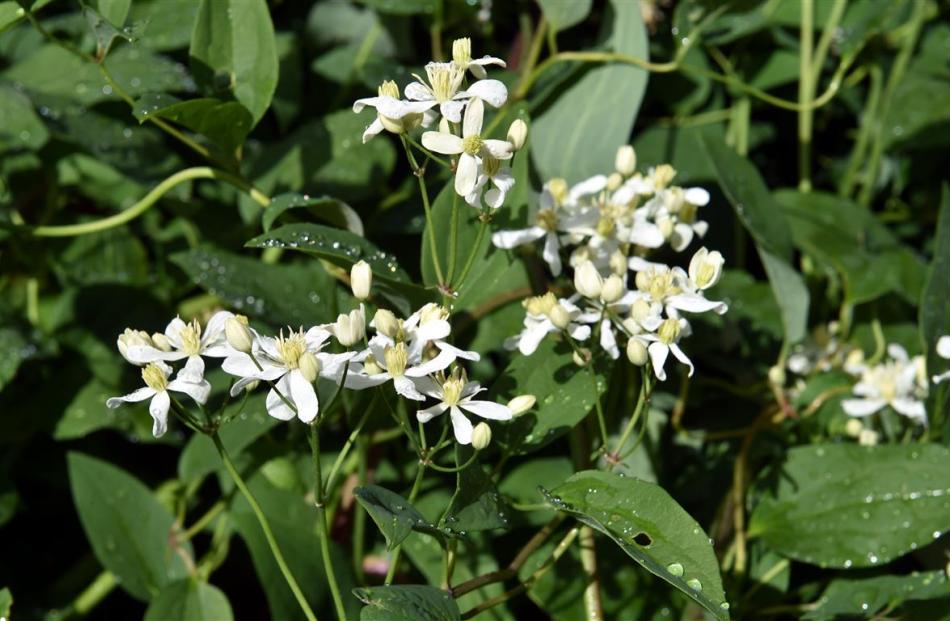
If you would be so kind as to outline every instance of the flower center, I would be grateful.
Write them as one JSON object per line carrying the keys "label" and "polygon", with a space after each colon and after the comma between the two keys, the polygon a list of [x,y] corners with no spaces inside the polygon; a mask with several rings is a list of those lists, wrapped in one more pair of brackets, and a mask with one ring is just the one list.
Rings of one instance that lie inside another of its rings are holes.
{"label": "flower center", "polygon": [[500,168],[500,161],[497,159],[489,155],[485,155],[482,159],[482,166],[484,174],[490,178],[493,178],[498,172]]}
{"label": "flower center", "polygon": [[425,325],[432,322],[446,320],[449,316],[449,311],[442,306],[434,303],[428,303],[421,310],[420,321],[420,325]]}
{"label": "flower center", "polygon": [[563,204],[568,197],[569,193],[569,189],[566,181],[562,178],[553,178],[548,183],[548,191],[554,200],[556,204]]}
{"label": "flower center", "polygon": [[190,356],[199,354],[201,347],[200,339],[201,335],[201,328],[197,320],[191,320],[193,321],[180,330],[179,335],[182,344],[180,349]]}
{"label": "flower center", "polygon": [[307,345],[302,332],[292,333],[286,338],[281,334],[277,340],[277,349],[280,357],[287,369],[295,369],[299,367],[300,358],[307,349]]}
{"label": "flower center", "polygon": [[429,80],[434,98],[440,103],[451,100],[455,95],[461,82],[463,75],[463,70],[452,63],[431,63],[425,67]]}
{"label": "flower center", "polygon": [[673,343],[678,339],[681,329],[679,321],[668,317],[660,326],[658,332],[658,336],[662,342],[668,345]]}
{"label": "flower center", "polygon": [[387,80],[387,81],[382,82],[378,88],[378,96],[386,96],[398,99],[400,97],[399,88],[395,82]]}
{"label": "flower center", "polygon": [[467,136],[463,139],[463,143],[462,147],[464,152],[472,156],[478,155],[482,148],[484,142],[480,136],[476,134]]}
{"label": "flower center", "polygon": [[613,218],[609,216],[604,216],[599,219],[597,226],[597,232],[600,236],[605,237],[609,236],[613,231],[615,227],[615,222]]}
{"label": "flower center", "polygon": [[652,269],[637,273],[635,281],[638,289],[649,294],[654,301],[661,302],[667,297],[680,293],[680,289],[675,286],[673,274],[671,271],[663,271]]}
{"label": "flower center", "polygon": [[384,356],[387,369],[390,375],[395,378],[404,375],[406,367],[408,363],[408,352],[404,343],[398,343],[394,346],[387,346],[384,351]]}
{"label": "flower center", "polygon": [[443,402],[449,406],[455,406],[459,403],[465,384],[464,378],[454,376],[443,383]]}
{"label": "flower center", "polygon": [[375,375],[384,372],[384,370],[378,363],[376,359],[372,355],[368,355],[363,364],[363,371],[367,374],[371,375]]}
{"label": "flower center", "polygon": [[556,297],[552,291],[540,296],[529,297],[522,302],[523,306],[529,314],[536,315],[546,315],[558,302]]}
{"label": "flower center", "polygon": [[557,217],[553,210],[549,209],[542,209],[537,214],[536,219],[538,226],[539,226],[547,231],[553,231],[556,229],[557,221]]}
{"label": "flower center", "polygon": [[146,385],[153,390],[157,392],[164,392],[167,387],[167,377],[163,369],[157,364],[153,362],[145,366],[142,371],[142,377]]}
{"label": "flower center", "polygon": [[466,37],[454,40],[452,48],[453,62],[457,64],[460,67],[467,68],[471,62],[471,42],[470,38]]}

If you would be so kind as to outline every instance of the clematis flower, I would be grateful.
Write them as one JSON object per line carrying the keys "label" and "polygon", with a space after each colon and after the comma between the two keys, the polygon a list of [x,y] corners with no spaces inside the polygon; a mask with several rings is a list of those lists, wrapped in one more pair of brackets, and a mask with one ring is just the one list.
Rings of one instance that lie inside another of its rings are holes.
{"label": "clematis flower", "polygon": [[440,131],[428,131],[422,134],[422,142],[425,147],[438,153],[449,155],[459,155],[455,179],[455,191],[464,198],[473,191],[481,171],[480,160],[489,156],[499,160],[511,159],[513,152],[513,145],[505,140],[483,139],[480,135],[483,126],[484,106],[481,99],[473,97],[467,105],[462,125],[462,137]]}
{"label": "clematis flower", "polygon": [[423,104],[426,111],[438,105],[441,115],[452,123],[458,123],[461,119],[462,109],[466,101],[475,98],[482,100],[497,108],[503,105],[507,100],[507,89],[501,81],[490,79],[480,80],[472,84],[465,90],[459,90],[465,75],[465,69],[461,68],[453,62],[444,63],[430,62],[425,67],[427,81],[415,74],[416,81],[406,86],[405,94],[408,99]]}
{"label": "clematis flower", "polygon": [[384,81],[378,88],[378,97],[358,99],[353,105],[353,112],[358,113],[368,106],[377,109],[377,117],[364,131],[361,142],[365,143],[378,134],[385,130],[395,134],[399,134],[422,125],[427,127],[433,119],[425,116],[431,106],[424,102],[409,101],[401,100],[398,86],[393,81]]}
{"label": "clematis flower", "polygon": [[[157,361],[171,362],[186,359],[184,367],[179,371],[178,376],[193,382],[198,382],[203,378],[205,366],[202,356],[222,358],[234,354],[234,349],[228,344],[225,333],[225,323],[233,314],[227,311],[219,311],[213,315],[203,330],[197,319],[186,323],[178,317],[172,320],[166,328],[164,334],[151,337],[151,344],[138,333],[134,333],[134,339],[128,330],[119,337],[118,344],[119,350],[128,361],[138,365],[142,365]],[[164,337],[166,347],[159,347],[155,340],[160,337]]]}
{"label": "clematis flower", "polygon": [[506,339],[504,346],[508,349],[517,349],[526,356],[534,353],[546,334],[563,330],[572,338],[579,341],[587,340],[591,332],[590,326],[578,322],[583,312],[569,300],[556,298],[552,292],[541,296],[528,298],[522,303],[526,310],[523,330],[517,335]]}
{"label": "clematis flower", "polygon": [[[503,204],[508,193],[515,183],[511,168],[507,166],[502,166],[499,160],[490,156],[480,157],[479,168],[480,172],[473,190],[464,198],[471,207],[480,208],[483,194],[486,204],[493,210],[499,208]],[[493,187],[488,187],[489,181]]]}
{"label": "clematis flower", "polygon": [[416,388],[416,383],[426,376],[444,369],[449,366],[454,358],[450,355],[438,357],[423,363],[420,357],[411,358],[409,350],[404,342],[387,345],[374,337],[369,343],[369,353],[362,362],[355,363],[352,370],[347,375],[344,383],[345,387],[358,390],[380,385],[391,380],[397,393],[409,399],[423,401],[426,397]]}
{"label": "clematis flower", "polygon": [[169,391],[178,392],[186,394],[199,404],[205,404],[211,391],[211,385],[201,377],[196,381],[180,377],[169,381],[172,371],[171,367],[161,360],[156,360],[145,365],[142,371],[142,378],[146,386],[126,395],[108,399],[106,403],[110,409],[114,409],[127,402],[139,402],[150,399],[149,412],[153,420],[153,435],[158,438],[167,431],[167,417],[171,401]]}
{"label": "clematis flower", "polygon": [[664,366],[670,352],[681,363],[689,368],[688,376],[692,376],[694,367],[690,360],[677,344],[680,338],[688,333],[689,325],[684,318],[667,318],[659,327],[656,334],[650,333],[638,335],[641,340],[649,342],[648,351],[655,374],[659,380],[665,381],[666,377]]}
{"label": "clematis flower", "polygon": [[857,417],[867,417],[888,406],[900,414],[909,418],[918,424],[927,425],[927,418],[923,398],[926,394],[926,385],[920,386],[919,377],[923,361],[921,355],[910,359],[905,351],[900,345],[892,344],[887,348],[889,360],[864,369],[859,380],[851,390],[857,398],[842,400],[842,407],[847,415]]}
{"label": "clematis flower", "polygon": [[228,373],[241,378],[232,386],[231,393],[235,397],[249,384],[255,381],[266,381],[274,384],[266,398],[266,407],[270,416],[282,420],[290,420],[296,417],[306,423],[312,422],[319,413],[319,404],[313,383],[319,376],[339,382],[348,362],[356,355],[353,351],[340,354],[330,354],[321,351],[331,336],[323,327],[313,327],[305,333],[301,330],[284,337],[282,332],[277,338],[261,336],[256,341],[257,348],[253,354],[237,353],[225,359],[222,368]]}
{"label": "clematis flower", "polygon": [[416,412],[417,421],[425,423],[449,410],[455,438],[460,444],[467,445],[472,443],[473,425],[463,411],[486,419],[506,421],[513,419],[513,414],[507,406],[489,401],[476,400],[472,397],[485,390],[476,382],[468,382],[465,376],[456,370],[450,377],[441,382],[426,378],[422,383],[424,393],[440,402],[435,405]]}
{"label": "clematis flower", "polygon": [[484,67],[488,65],[496,65],[504,68],[507,64],[502,60],[496,57],[484,56],[479,59],[473,59],[471,53],[471,41],[469,37],[453,40],[452,52],[453,61],[463,72],[470,71],[477,79],[483,79],[488,75]]}

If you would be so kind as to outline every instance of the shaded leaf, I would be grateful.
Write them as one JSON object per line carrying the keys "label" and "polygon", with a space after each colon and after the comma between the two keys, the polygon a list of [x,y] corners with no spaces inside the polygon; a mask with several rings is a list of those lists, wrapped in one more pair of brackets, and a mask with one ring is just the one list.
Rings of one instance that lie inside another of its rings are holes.
{"label": "shaded leaf", "polygon": [[9,588],[0,589],[0,617],[9,618],[11,614],[11,610],[14,600],[11,592]]}
{"label": "shaded leaf", "polygon": [[[456,490],[444,520],[444,527],[462,536],[470,532],[508,528],[510,510],[498,492],[491,474],[478,464],[473,464],[458,473]],[[468,458],[460,453],[463,449],[459,446],[459,462],[463,463]]]}
{"label": "shaded leaf", "polygon": [[696,521],[660,486],[633,478],[600,471],[584,471],[575,474],[562,484],[546,493],[549,501],[554,507],[571,515],[614,540],[625,552],[647,570],[665,580],[722,620],[729,619],[729,605],[725,599],[717,560],[710,539]]}
{"label": "shaded leaf", "polygon": [[752,515],[748,534],[760,537],[772,548],[799,561],[838,568],[869,567],[885,563],[932,541],[950,528],[950,516],[947,483],[950,479],[950,449],[937,445],[894,445],[871,447],[843,444],[802,446],[790,450],[774,491],[763,499]]}
{"label": "shaded leaf", "polygon": [[[950,280],[950,185],[944,184],[942,190],[942,198],[934,240],[934,256],[927,272],[926,283],[923,289],[919,305],[919,314],[920,334],[926,355],[926,368],[930,374],[940,374],[948,368],[948,362],[936,353],[936,343],[941,336],[950,334],[950,300],[947,295],[947,284]],[[941,384],[936,391],[939,397],[946,390]]]}
{"label": "shaded leaf", "polygon": [[367,587],[354,589],[353,594],[366,605],[360,616],[361,621],[461,621],[461,614],[457,604],[448,592],[426,585],[400,585],[396,586]]}
{"label": "shaded leaf", "polygon": [[550,27],[555,31],[560,31],[580,23],[587,17],[591,10],[592,0],[537,0],[542,12]]}
{"label": "shaded leaf", "polygon": [[363,3],[373,8],[382,13],[390,13],[400,15],[425,14],[430,14],[435,11],[437,0],[363,0]]}
{"label": "shaded leaf", "polygon": [[36,114],[28,98],[10,87],[0,87],[0,153],[22,149],[37,150],[47,142],[49,134],[44,124]]}
{"label": "shaded leaf", "polygon": [[374,485],[367,485],[355,488],[354,494],[359,502],[369,514],[385,536],[387,543],[387,548],[391,550],[402,543],[413,530],[430,533],[437,531],[436,527],[428,521],[403,497],[384,488]]}
{"label": "shaded leaf", "polygon": [[170,584],[163,588],[152,601],[145,614],[144,621],[167,621],[171,620],[182,621],[231,621],[234,617],[226,595],[213,585],[191,579],[185,579]]}
{"label": "shaded leaf", "polygon": [[272,198],[262,215],[262,225],[265,232],[270,231],[275,221],[285,212],[291,209],[308,208],[310,212],[338,227],[343,228],[359,236],[364,236],[364,230],[361,218],[355,210],[343,201],[329,196],[320,196],[312,197],[306,194],[292,193],[286,193]]}
{"label": "shaded leaf", "polygon": [[886,606],[895,605],[903,601],[930,599],[950,596],[950,584],[945,571],[931,571],[900,576],[896,575],[888,575],[859,579],[837,579],[832,581],[816,603],[817,607],[808,611],[802,619],[832,619],[842,615],[870,618]]}
{"label": "shaded leaf", "polygon": [[239,102],[225,102],[212,98],[206,98],[181,101],[169,95],[154,93],[149,93],[138,99],[133,109],[133,113],[140,123],[144,123],[148,118],[157,117],[172,121],[206,137],[228,153],[232,153],[240,147],[253,126],[253,120],[247,109]]}

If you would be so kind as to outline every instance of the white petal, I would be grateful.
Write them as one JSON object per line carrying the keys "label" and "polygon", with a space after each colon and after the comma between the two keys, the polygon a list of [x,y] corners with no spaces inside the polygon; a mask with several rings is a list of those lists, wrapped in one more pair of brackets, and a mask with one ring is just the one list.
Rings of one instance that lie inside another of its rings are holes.
{"label": "white petal", "polygon": [[[269,415],[274,418],[285,421],[292,420],[296,416],[295,412],[291,409],[273,388],[268,393],[266,399],[266,408]],[[277,386],[286,397],[289,392],[289,386],[283,377]]]}
{"label": "white petal", "polygon": [[888,344],[887,351],[888,355],[895,360],[906,363],[909,359],[908,355],[905,349],[901,346],[897,344]]}
{"label": "white petal", "polygon": [[182,342],[180,336],[180,331],[188,326],[186,323],[177,316],[169,322],[164,332],[169,341],[175,349],[180,349]]}
{"label": "white petal", "polygon": [[506,63],[502,59],[486,55],[478,59],[470,60],[469,67],[470,71],[473,65],[481,68],[487,65],[497,65],[504,68],[506,67]]}
{"label": "white petal", "polygon": [[511,411],[507,406],[488,401],[472,400],[459,402],[459,408],[475,414],[483,418],[504,421],[511,420],[513,416]]}
{"label": "white petal", "polygon": [[938,375],[934,375],[932,378],[933,383],[938,384],[950,378],[950,371],[947,371]]}
{"label": "white petal", "polygon": [[602,320],[600,330],[600,346],[609,354],[611,358],[615,360],[619,358],[619,350],[616,341],[611,320],[606,318]]}
{"label": "white petal", "polygon": [[434,95],[428,87],[419,82],[410,82],[406,87],[404,91],[405,96],[409,99],[417,101],[434,101]]}
{"label": "white petal", "polygon": [[497,247],[505,249],[511,249],[524,244],[532,242],[544,236],[547,232],[543,228],[536,226],[530,228],[518,230],[504,230],[496,232],[492,236],[492,243]]}
{"label": "white petal", "polygon": [[178,373],[177,377],[190,382],[199,382],[204,378],[205,365],[204,360],[198,355],[193,355],[188,357],[184,366]]}
{"label": "white petal", "polygon": [[448,321],[441,319],[427,321],[416,330],[414,338],[425,342],[443,339],[449,336],[451,332],[451,326]]}
{"label": "white petal", "polygon": [[417,411],[416,416],[418,421],[424,423],[428,422],[433,418],[444,413],[448,406],[443,403],[439,403],[428,408]]}
{"label": "white petal", "polygon": [[464,101],[451,100],[440,103],[440,111],[443,117],[444,117],[453,123],[458,123],[461,121],[462,109],[464,105]]}
{"label": "white petal", "polygon": [[545,243],[542,252],[542,257],[548,265],[554,277],[559,276],[562,270],[562,265],[559,253],[559,243],[556,233],[548,232],[546,236]]}
{"label": "white petal", "polygon": [[694,372],[694,367],[691,361],[676,343],[671,343],[669,347],[675,358],[681,363],[689,367],[688,377],[691,377]]}
{"label": "white petal", "polygon": [[202,405],[206,403],[211,391],[211,387],[210,383],[203,379],[195,382],[178,378],[168,383],[167,389],[173,391],[180,392],[188,395],[196,402]]}
{"label": "white petal", "polygon": [[368,126],[367,126],[362,135],[362,142],[365,144],[373,137],[384,131],[385,127],[378,117]]}
{"label": "white petal", "polygon": [[692,188],[687,188],[684,193],[683,196],[686,201],[697,206],[705,206],[710,201],[710,196],[708,191],[699,187],[694,187]]}
{"label": "white petal", "polygon": [[170,405],[170,398],[166,390],[155,394],[150,403],[149,408],[149,412],[153,420],[153,436],[158,437],[163,436],[167,429],[167,417]]}
{"label": "white petal", "polygon": [[307,380],[299,370],[293,370],[288,374],[289,378],[290,395],[297,409],[298,418],[305,423],[310,423],[316,418],[319,412],[319,402],[313,384]]}
{"label": "white petal", "polygon": [[481,134],[484,112],[484,105],[481,99],[476,97],[469,100],[464,115],[462,129],[462,134],[464,137],[477,136]]}
{"label": "white petal", "polygon": [[912,419],[922,424],[926,424],[927,418],[924,402],[907,397],[898,398],[891,402],[891,406],[899,413]]}
{"label": "white petal", "polygon": [[650,356],[652,365],[657,378],[662,381],[665,381],[666,377],[664,366],[666,360],[669,353],[669,348],[666,344],[659,342],[652,342],[648,348],[648,352]]}
{"label": "white petal", "polygon": [[496,188],[491,188],[485,192],[485,203],[492,209],[497,209],[502,206],[505,200],[506,196],[505,192]]}
{"label": "white petal", "polygon": [[478,352],[464,350],[444,342],[440,341],[435,343],[440,350],[451,352],[456,358],[461,358],[472,361],[480,361],[480,356]]}
{"label": "white petal", "polygon": [[466,153],[462,153],[459,158],[455,179],[455,190],[459,195],[464,196],[471,192],[474,186],[478,176],[478,166],[476,158]]}
{"label": "white petal", "polygon": [[674,230],[670,240],[670,245],[675,251],[679,252],[685,249],[691,243],[694,233],[693,228],[687,224],[679,223],[674,226]]}
{"label": "white petal", "polygon": [[466,92],[471,96],[479,98],[493,107],[498,108],[505,104],[508,97],[508,93],[507,89],[503,83],[497,80],[491,79],[477,81],[467,88]]}
{"label": "white petal", "polygon": [[406,376],[413,378],[419,378],[445,369],[455,361],[456,356],[450,352],[441,350],[437,356],[416,366],[408,368],[405,372]]}
{"label": "white petal", "polygon": [[378,97],[376,108],[381,115],[391,119],[401,119],[408,115],[422,113],[435,105],[435,101],[405,101],[389,97]]}
{"label": "white petal", "polygon": [[950,359],[950,336],[943,336],[938,339],[936,346],[936,351],[939,356],[946,359]]}
{"label": "white petal", "polygon": [[367,106],[375,108],[380,98],[381,97],[370,97],[368,98],[363,98],[356,100],[353,104],[352,109],[354,113],[359,113]]}
{"label": "white petal", "polygon": [[650,222],[636,222],[627,237],[627,240],[631,243],[648,248],[658,248],[664,244],[665,239],[659,227]]}
{"label": "white petal", "polygon": [[394,388],[397,393],[407,398],[418,401],[425,401],[425,396],[418,391],[410,378],[404,376],[400,376],[393,379]]}
{"label": "white petal", "polygon": [[455,438],[460,444],[467,445],[471,444],[473,428],[472,424],[466,416],[460,411],[458,407],[451,407],[450,412]]}
{"label": "white petal", "polygon": [[462,139],[452,134],[433,131],[425,131],[422,136],[422,144],[428,149],[437,153],[452,155],[462,153]]}
{"label": "white petal", "polygon": [[574,201],[582,197],[590,195],[601,191],[606,188],[608,178],[604,175],[595,175],[574,185],[569,192],[569,200]]}
{"label": "white petal", "polygon": [[521,334],[518,343],[518,348],[522,355],[529,356],[535,352],[541,341],[549,332],[554,330],[554,326],[548,319],[526,328]]}
{"label": "white petal", "polygon": [[106,403],[111,410],[121,406],[125,402],[140,402],[150,398],[157,393],[151,388],[147,387],[142,387],[124,396],[109,398]]}
{"label": "white petal", "polygon": [[511,159],[513,155],[513,145],[509,142],[505,140],[488,139],[483,141],[483,149],[496,159],[503,160]]}
{"label": "white petal", "polygon": [[572,324],[569,328],[569,334],[573,340],[583,341],[590,337],[591,332],[591,328],[587,325]]}
{"label": "white petal", "polygon": [[392,377],[387,373],[381,373],[373,375],[369,375],[357,371],[351,370],[347,375],[344,386],[350,389],[360,390],[372,387],[377,386],[388,381]]}
{"label": "white petal", "polygon": [[721,315],[727,311],[727,305],[720,301],[708,300],[702,295],[691,293],[682,293],[684,294],[673,295],[666,299],[667,305],[682,311],[697,313],[707,312],[711,310]]}
{"label": "white petal", "polygon": [[878,411],[886,405],[886,401],[879,399],[846,399],[841,402],[842,408],[848,416],[859,417],[866,417]]}

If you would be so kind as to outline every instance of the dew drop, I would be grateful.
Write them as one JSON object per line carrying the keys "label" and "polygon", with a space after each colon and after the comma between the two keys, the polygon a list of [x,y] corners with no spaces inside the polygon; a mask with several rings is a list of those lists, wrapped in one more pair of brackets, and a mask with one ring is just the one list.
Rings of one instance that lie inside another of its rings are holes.
{"label": "dew drop", "polygon": [[692,589],[696,591],[702,591],[702,584],[698,579],[692,578],[687,581],[687,585]]}
{"label": "dew drop", "polygon": [[683,566],[679,563],[672,563],[667,566],[667,571],[674,576],[679,577],[683,575],[684,571]]}

